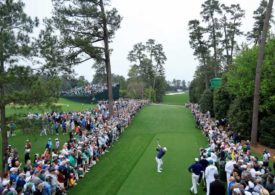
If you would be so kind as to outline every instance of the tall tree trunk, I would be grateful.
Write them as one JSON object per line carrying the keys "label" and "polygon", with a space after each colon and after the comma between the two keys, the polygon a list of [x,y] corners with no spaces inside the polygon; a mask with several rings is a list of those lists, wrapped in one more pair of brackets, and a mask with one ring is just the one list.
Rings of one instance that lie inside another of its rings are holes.
{"label": "tall tree trunk", "polygon": [[228,67],[229,65],[229,61],[230,63],[229,56],[229,48],[228,43],[229,45],[227,30],[227,21],[225,16],[224,18],[225,21],[224,26],[224,35],[225,39],[224,37],[225,43],[226,57],[226,61]]}
{"label": "tall tree trunk", "polygon": [[205,81],[205,89],[208,89],[209,87],[209,83],[207,73],[207,68],[205,56],[206,55],[202,54],[203,65],[205,69],[204,72],[205,70],[204,74],[205,78],[204,77]]}
{"label": "tall tree trunk", "polygon": [[111,66],[110,59],[109,42],[108,40],[109,36],[107,25],[107,19],[104,6],[103,0],[100,0],[100,5],[102,14],[103,24],[104,43],[105,58],[105,62],[107,75],[107,86],[108,90],[109,108],[110,116],[114,115],[113,114],[113,101],[112,84]]}
{"label": "tall tree trunk", "polygon": [[269,0],[269,1],[265,18],[264,23],[262,38],[260,42],[258,57],[256,69],[255,84],[254,96],[253,107],[252,127],[251,132],[251,145],[256,147],[257,143],[258,123],[258,121],[259,103],[260,95],[260,87],[261,73],[262,65],[264,58],[265,47],[267,34],[268,33],[270,17],[271,17],[273,2],[273,0]]}
{"label": "tall tree trunk", "polygon": [[[230,65],[232,65],[233,59],[233,54],[235,43],[235,38],[236,28],[234,28],[232,35],[230,40],[231,40],[230,56]],[[233,25],[234,27],[236,23],[236,19],[234,19]]]}
{"label": "tall tree trunk", "polygon": [[[8,140],[6,126],[5,106],[4,98],[5,92],[4,94],[4,89],[3,82],[1,82],[0,85],[0,111],[1,119],[0,117],[1,123],[1,128],[2,146],[2,177],[6,169],[6,160],[5,155],[6,149],[8,146]],[[4,63],[5,62],[1,61],[0,70],[0,75],[3,75],[5,70],[4,69]]]}
{"label": "tall tree trunk", "polygon": [[216,78],[218,75],[218,69],[217,54],[217,43],[216,36],[215,25],[215,21],[213,16],[211,16],[212,20],[212,25],[213,41],[214,57],[214,74]]}

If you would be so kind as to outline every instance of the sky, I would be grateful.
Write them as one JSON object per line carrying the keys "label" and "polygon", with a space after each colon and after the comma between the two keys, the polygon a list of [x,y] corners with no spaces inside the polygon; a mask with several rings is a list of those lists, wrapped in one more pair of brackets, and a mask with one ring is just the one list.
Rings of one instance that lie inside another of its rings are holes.
{"label": "sky", "polygon": [[[193,56],[193,51],[189,45],[188,21],[194,19],[200,19],[201,5],[205,0],[194,0],[190,1],[186,0],[117,0],[111,0],[111,5],[116,8],[123,19],[121,23],[121,27],[117,32],[110,46],[113,50],[111,57],[111,61],[112,73],[122,75],[126,77],[131,64],[127,59],[128,52],[132,49],[134,44],[141,42],[145,43],[149,39],[155,39],[157,43],[162,43],[167,60],[164,66],[166,73],[166,79],[171,81],[175,78],[181,80],[191,81],[198,63]],[[253,23],[253,12],[259,5],[260,0],[220,0],[220,2],[227,5],[238,2],[245,11],[245,17],[242,22],[242,30],[246,32],[252,29]],[[36,16],[40,19],[51,16],[52,8],[51,0],[23,0],[26,5],[26,12],[31,16]],[[90,61],[77,66],[75,70],[78,76],[84,76],[87,80],[91,81],[94,73],[94,71],[91,67],[94,62]]]}

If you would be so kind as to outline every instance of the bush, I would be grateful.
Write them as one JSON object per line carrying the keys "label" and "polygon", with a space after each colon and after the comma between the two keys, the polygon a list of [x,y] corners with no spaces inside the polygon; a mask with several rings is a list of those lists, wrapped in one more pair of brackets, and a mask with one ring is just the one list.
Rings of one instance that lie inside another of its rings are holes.
{"label": "bush", "polygon": [[210,111],[211,115],[214,113],[213,110],[213,93],[210,89],[206,89],[203,93],[199,102],[200,106],[202,112],[204,113],[208,111]]}
{"label": "bush", "polygon": [[259,136],[259,142],[264,145],[274,148],[275,148],[275,114],[272,115],[264,118],[260,121]]}
{"label": "bush", "polygon": [[127,90],[120,90],[120,97],[124,98],[127,97]]}
{"label": "bush", "polygon": [[150,87],[151,88],[146,88],[144,92],[144,98],[149,100],[150,98],[150,101],[155,102],[156,100],[156,94],[155,90]]}
{"label": "bush", "polygon": [[230,124],[233,129],[234,130],[241,133],[242,137],[247,138],[245,139],[250,139],[251,128],[252,122],[251,124],[252,118],[252,97],[249,98],[237,97],[232,103],[230,106],[228,113],[228,118],[230,122]]}
{"label": "bush", "polygon": [[190,102],[195,103],[199,103],[199,99],[200,100],[203,93],[205,89],[205,86],[203,80],[202,82],[200,78],[196,78],[192,80],[189,87],[189,94]]}
{"label": "bush", "polygon": [[218,89],[214,91],[213,104],[214,113],[216,118],[219,119],[226,118],[227,116],[228,111],[232,100],[231,101],[231,96],[227,90],[226,90],[225,86],[223,86]]}

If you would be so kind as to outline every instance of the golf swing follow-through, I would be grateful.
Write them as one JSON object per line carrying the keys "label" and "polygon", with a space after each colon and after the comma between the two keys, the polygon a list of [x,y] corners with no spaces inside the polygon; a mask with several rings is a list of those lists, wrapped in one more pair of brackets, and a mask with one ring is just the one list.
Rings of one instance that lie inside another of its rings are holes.
{"label": "golf swing follow-through", "polygon": [[159,140],[158,138],[157,141],[157,149],[156,147],[157,154],[155,158],[157,163],[157,172],[160,173],[162,172],[162,167],[163,163],[162,158],[166,153],[167,152],[167,148],[165,147],[161,147]]}

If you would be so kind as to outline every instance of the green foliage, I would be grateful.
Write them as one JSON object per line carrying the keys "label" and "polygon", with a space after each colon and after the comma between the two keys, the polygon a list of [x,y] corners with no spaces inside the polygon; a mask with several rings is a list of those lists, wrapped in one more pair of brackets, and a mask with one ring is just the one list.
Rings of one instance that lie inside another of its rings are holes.
{"label": "green foliage", "polygon": [[190,102],[194,103],[198,103],[205,89],[205,85],[203,79],[199,77],[198,77],[194,79],[193,79],[190,84],[189,89]]}
{"label": "green foliage", "polygon": [[224,5],[226,4],[222,4],[221,7],[223,11],[223,15],[220,21],[221,25],[222,30],[223,28],[224,33],[224,37],[222,43],[225,50],[225,56],[224,54],[225,60],[225,68],[227,68],[232,64],[233,60],[233,55],[234,49],[237,44],[235,37],[238,36],[242,35],[244,33],[240,30],[241,24],[241,20],[244,16],[245,11],[241,9],[240,5],[238,4],[232,4],[229,6]]}
{"label": "green foliage", "polygon": [[213,93],[210,89],[206,89],[203,93],[199,102],[200,107],[202,112],[204,113],[208,111],[210,111],[211,115],[214,113],[213,110]]}
{"label": "green foliage", "polygon": [[261,120],[260,122],[259,139],[260,143],[271,147],[274,148],[275,148],[275,114],[273,114],[271,115],[266,117]]}
{"label": "green foliage", "polygon": [[[251,124],[252,117],[253,97],[255,81],[254,82],[257,59],[258,47],[251,48],[246,48],[237,56],[233,64],[224,76],[223,78],[225,82],[220,89],[217,90],[214,94],[214,106],[215,116],[218,118],[223,118],[226,113],[233,129],[234,130],[241,132],[242,136],[248,139],[250,138]],[[271,129],[273,123],[270,121],[274,119],[275,107],[275,84],[273,80],[275,76],[275,66],[274,68],[275,60],[274,55],[275,43],[275,39],[273,39],[268,41],[265,50],[265,55],[262,72],[260,92],[260,111],[259,116],[261,121],[259,125],[260,131],[258,137],[260,142],[264,144],[271,145],[273,136]],[[269,135],[270,139],[267,139]]]}
{"label": "green foliage", "polygon": [[246,49],[241,52],[236,58],[233,65],[226,75],[227,79],[227,81],[228,91],[235,96],[246,97],[250,97],[253,95],[254,87],[255,70],[256,66],[257,58],[257,48],[254,48],[250,49]]}
{"label": "green foliage", "polygon": [[[130,51],[128,55],[128,60],[133,63],[128,73],[129,78],[128,89],[130,84],[132,85],[131,81],[141,81],[145,84],[146,92],[147,93],[155,92],[155,97],[151,96],[154,94],[149,95],[149,99],[153,99],[158,102],[160,102],[166,90],[166,85],[164,69],[163,65],[167,59],[163,50],[163,46],[160,44],[156,44],[155,40],[149,39],[145,44],[141,43],[138,43],[133,46],[133,50]],[[153,90],[151,92],[151,87]]]}
{"label": "green foliage", "polygon": [[[66,58],[70,64],[77,64],[90,59],[94,59],[98,63],[104,62],[104,47],[99,47],[98,44],[103,42],[105,36],[104,34],[103,23],[104,15],[101,9],[99,0],[92,1],[88,0],[79,0],[73,1],[67,0],[61,1],[57,0],[53,0],[54,14],[53,20],[55,26],[60,32],[62,40],[62,47],[67,48],[65,55],[66,55]],[[108,38],[111,39],[113,38],[116,30],[120,27],[120,23],[122,19],[118,12],[114,7],[106,12],[107,19],[108,33]]]}
{"label": "green foliage", "polygon": [[163,97],[165,94],[167,88],[167,84],[164,76],[157,76],[155,79],[155,88],[156,102],[161,102],[163,98]]}
{"label": "green foliage", "polygon": [[218,119],[226,118],[227,117],[227,113],[229,109],[229,107],[231,103],[231,97],[228,91],[227,91],[225,86],[223,86],[218,89],[214,91],[213,100],[213,105],[215,116]]}
{"label": "green foliage", "polygon": [[[58,56],[58,50],[53,46],[56,46],[56,39],[51,38],[49,31],[42,31],[39,37],[39,41],[31,38],[30,35],[33,31],[33,28],[38,25],[38,19],[31,19],[24,11],[24,3],[20,0],[16,1],[10,0],[0,2],[0,85],[0,100],[2,149],[7,148],[8,142],[6,128],[6,106],[9,104],[20,105],[38,105],[42,103],[49,105],[56,100],[56,98],[59,94],[59,80],[55,75],[59,74],[55,71],[64,61],[60,58],[55,58],[54,55]],[[33,58],[34,56],[42,58],[43,62],[39,62],[34,65],[33,61],[38,62]],[[3,166],[5,165],[6,161],[4,161]]]}
{"label": "green foliage", "polygon": [[61,90],[62,90],[66,91],[76,87],[82,87],[90,83],[82,76],[81,76],[77,78],[72,75],[66,74],[65,74],[60,77],[61,86]]}
{"label": "green foliage", "polygon": [[[259,7],[253,12],[254,23],[253,27],[251,31],[247,33],[247,38],[248,40],[253,42],[255,45],[259,44],[260,36],[261,36],[264,24],[264,21],[268,4],[268,1],[266,0],[261,0]],[[271,20],[274,24],[273,16],[272,14],[271,16]]]}
{"label": "green foliage", "polygon": [[120,92],[120,97],[125,98],[127,97],[127,89],[123,90],[125,89],[120,89],[119,94]]}
{"label": "green foliage", "polygon": [[135,99],[143,99],[144,97],[145,83],[143,81],[137,80],[131,80],[128,82],[127,91],[127,97]]}
{"label": "green foliage", "polygon": [[156,93],[154,89],[150,88],[146,88],[144,91],[144,98],[149,100],[153,102],[157,101],[156,100]]}
{"label": "green foliage", "polygon": [[228,119],[233,130],[241,133],[242,137],[248,139],[250,138],[250,134],[252,122],[252,96],[247,98],[243,97],[238,97],[233,100],[228,111]]}

